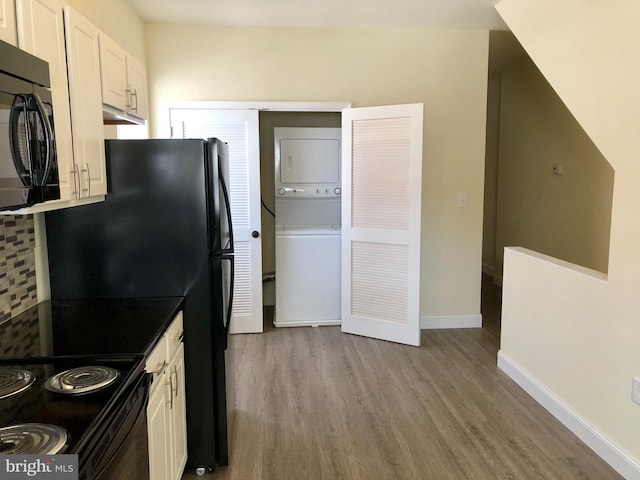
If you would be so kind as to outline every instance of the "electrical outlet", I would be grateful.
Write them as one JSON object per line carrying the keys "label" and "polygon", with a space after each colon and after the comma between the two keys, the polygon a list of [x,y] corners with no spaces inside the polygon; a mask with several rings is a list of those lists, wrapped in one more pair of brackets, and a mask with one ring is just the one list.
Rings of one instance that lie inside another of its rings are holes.
{"label": "electrical outlet", "polygon": [[564,165],[562,164],[553,164],[552,169],[554,174],[556,175],[560,175],[564,174]]}
{"label": "electrical outlet", "polygon": [[466,208],[467,206],[467,197],[466,193],[458,193],[457,198],[457,207],[460,208]]}
{"label": "electrical outlet", "polygon": [[634,376],[633,378],[632,391],[632,399],[635,403],[640,404],[640,378]]}

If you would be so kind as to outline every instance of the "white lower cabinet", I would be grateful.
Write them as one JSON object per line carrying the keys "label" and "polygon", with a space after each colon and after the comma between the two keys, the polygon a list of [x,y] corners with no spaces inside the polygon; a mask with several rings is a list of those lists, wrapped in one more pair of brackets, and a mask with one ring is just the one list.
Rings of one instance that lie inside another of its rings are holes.
{"label": "white lower cabinet", "polygon": [[183,330],[182,313],[179,313],[147,360],[146,371],[153,374],[150,395],[147,411],[150,475],[150,480],[180,480],[186,463],[186,412],[184,370],[184,347],[182,343],[182,334]]}
{"label": "white lower cabinet", "polygon": [[175,353],[173,358],[169,364],[169,372],[173,381],[170,382],[172,398],[170,402],[170,414],[171,436],[174,444],[172,449],[173,457],[172,473],[171,478],[180,480],[187,460],[186,425],[185,371],[184,356],[184,346],[180,345],[179,350]]}
{"label": "white lower cabinet", "polygon": [[[150,479],[155,480],[169,480],[171,470],[170,457],[167,453],[170,449],[170,436],[169,413],[166,407],[166,396],[164,385],[159,385],[153,392],[149,399],[147,410],[148,444],[149,450],[149,457]],[[164,381],[165,373],[160,378]]]}

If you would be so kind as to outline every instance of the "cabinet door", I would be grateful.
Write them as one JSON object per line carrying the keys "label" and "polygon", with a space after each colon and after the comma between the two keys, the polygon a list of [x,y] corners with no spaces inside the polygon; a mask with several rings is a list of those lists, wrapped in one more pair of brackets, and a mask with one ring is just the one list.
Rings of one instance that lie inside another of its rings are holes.
{"label": "cabinet door", "polygon": [[171,435],[173,442],[173,467],[172,480],[180,480],[186,463],[187,457],[186,422],[186,408],[185,387],[184,346],[181,344],[169,366],[169,373],[172,377],[171,383],[173,400],[170,404],[171,408]]}
{"label": "cabinet door", "polygon": [[132,115],[145,120],[148,118],[148,104],[147,83],[145,66],[141,62],[129,56],[127,58],[127,71],[128,87],[130,90],[130,99],[131,97],[129,112]]}
{"label": "cabinet door", "polygon": [[106,195],[106,177],[103,122],[102,117],[102,108],[98,29],[75,11],[67,6],[64,10],[70,98],[74,157],[76,167],[79,171],[80,198]]}
{"label": "cabinet door", "polygon": [[127,79],[127,69],[126,54],[124,49],[104,34],[100,34],[99,38],[100,48],[100,57],[102,88],[102,102],[105,104],[124,112],[129,108],[129,101]]}
{"label": "cabinet door", "polygon": [[78,195],[76,180],[73,173],[73,158],[69,92],[68,88],[64,30],[63,8],[64,4],[59,0],[16,0],[17,15],[18,47],[48,62],[49,64],[56,138],[56,145],[59,173],[61,200],[69,200]]}
{"label": "cabinet door", "polygon": [[149,400],[147,408],[147,423],[150,473],[150,480],[171,480],[171,469],[170,446],[171,441],[170,432],[169,410],[166,401],[166,396],[168,392],[164,385],[167,375],[166,373],[157,378],[161,382],[154,390]]}
{"label": "cabinet door", "polygon": [[16,17],[14,0],[0,0],[0,39],[12,45],[17,45],[16,30]]}

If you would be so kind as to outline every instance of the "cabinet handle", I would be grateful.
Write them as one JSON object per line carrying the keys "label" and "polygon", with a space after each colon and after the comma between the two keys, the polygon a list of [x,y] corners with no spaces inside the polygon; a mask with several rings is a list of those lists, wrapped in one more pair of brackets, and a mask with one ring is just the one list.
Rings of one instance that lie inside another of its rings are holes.
{"label": "cabinet handle", "polygon": [[167,361],[165,359],[163,362],[158,364],[158,368],[147,373],[151,373],[154,375],[159,375],[163,373],[164,372],[167,365]]}
{"label": "cabinet handle", "polygon": [[89,166],[88,162],[85,163],[86,167],[87,175],[88,193],[89,198],[91,195],[91,179]]}
{"label": "cabinet handle", "polygon": [[133,89],[133,90],[131,94],[132,99],[135,99],[135,104],[136,105],[132,106],[132,110],[137,113],[138,107],[137,89]]}
{"label": "cabinet handle", "polygon": [[73,177],[73,186],[74,190],[71,192],[72,194],[75,198],[79,198],[79,186],[77,174],[78,174],[77,164],[74,161],[73,166],[73,167],[70,172]]}
{"label": "cabinet handle", "polygon": [[170,391],[170,396],[169,394],[170,399],[167,403],[170,405],[169,409],[173,409],[173,378],[172,374],[169,374],[169,382],[166,384],[169,385]]}
{"label": "cabinet handle", "polygon": [[85,162],[85,168],[81,170],[83,171],[81,172],[86,172],[86,183],[87,187],[82,189],[82,192],[86,192],[86,196],[89,197],[91,196],[90,185],[90,173],[89,166],[88,162]]}
{"label": "cabinet handle", "polygon": [[[173,392],[174,396],[177,397],[178,393],[178,377],[177,366],[174,365],[173,370],[174,370],[173,374],[175,375],[175,389]],[[173,387],[173,383],[172,386]],[[173,390],[173,388],[171,389]]]}
{"label": "cabinet handle", "polygon": [[174,338],[176,342],[183,342],[184,337],[184,333],[183,331],[177,334],[176,334]]}
{"label": "cabinet handle", "polygon": [[81,198],[82,194],[81,190],[82,184],[81,172],[79,168],[79,165],[76,164],[76,172],[78,188],[77,187],[78,194],[78,198]]}

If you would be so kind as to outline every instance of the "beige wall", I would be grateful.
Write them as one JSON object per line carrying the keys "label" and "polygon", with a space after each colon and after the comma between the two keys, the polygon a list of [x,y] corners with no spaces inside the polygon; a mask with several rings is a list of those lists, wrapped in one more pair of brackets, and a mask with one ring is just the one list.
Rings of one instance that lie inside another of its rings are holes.
{"label": "beige wall", "polygon": [[125,0],[66,0],[69,5],[80,13],[120,45],[132,55],[145,64],[144,23],[136,13]]}
{"label": "beige wall", "polygon": [[[501,83],[497,227],[496,240],[496,274],[501,275],[504,246],[520,246],[599,271],[607,273],[614,171],[530,59],[525,57],[502,68]],[[553,164],[563,164],[564,172],[561,176],[553,173]]]}
{"label": "beige wall", "polygon": [[[615,170],[608,276],[591,273],[517,250],[505,257],[501,354],[507,355],[544,389],[563,402],[589,425],[628,455],[637,466],[640,461],[639,406],[631,401],[632,377],[640,375],[640,294],[640,250],[637,245],[640,234],[640,143],[637,109],[640,104],[640,57],[636,54],[640,40],[640,2],[577,2],[573,0],[504,0],[496,7],[545,77]],[[639,470],[636,466],[626,478],[637,478]]]}
{"label": "beige wall", "polygon": [[[422,282],[421,315],[462,315],[479,313],[480,301],[483,183],[487,80],[488,32],[468,30],[388,29],[315,29],[148,25],[146,31],[147,62],[152,102],[152,135],[161,135],[167,114],[161,111],[161,102],[173,100],[350,101],[355,107],[362,106],[423,102],[425,106],[423,189]],[[457,193],[468,194],[468,207],[460,210],[456,205]]]}

